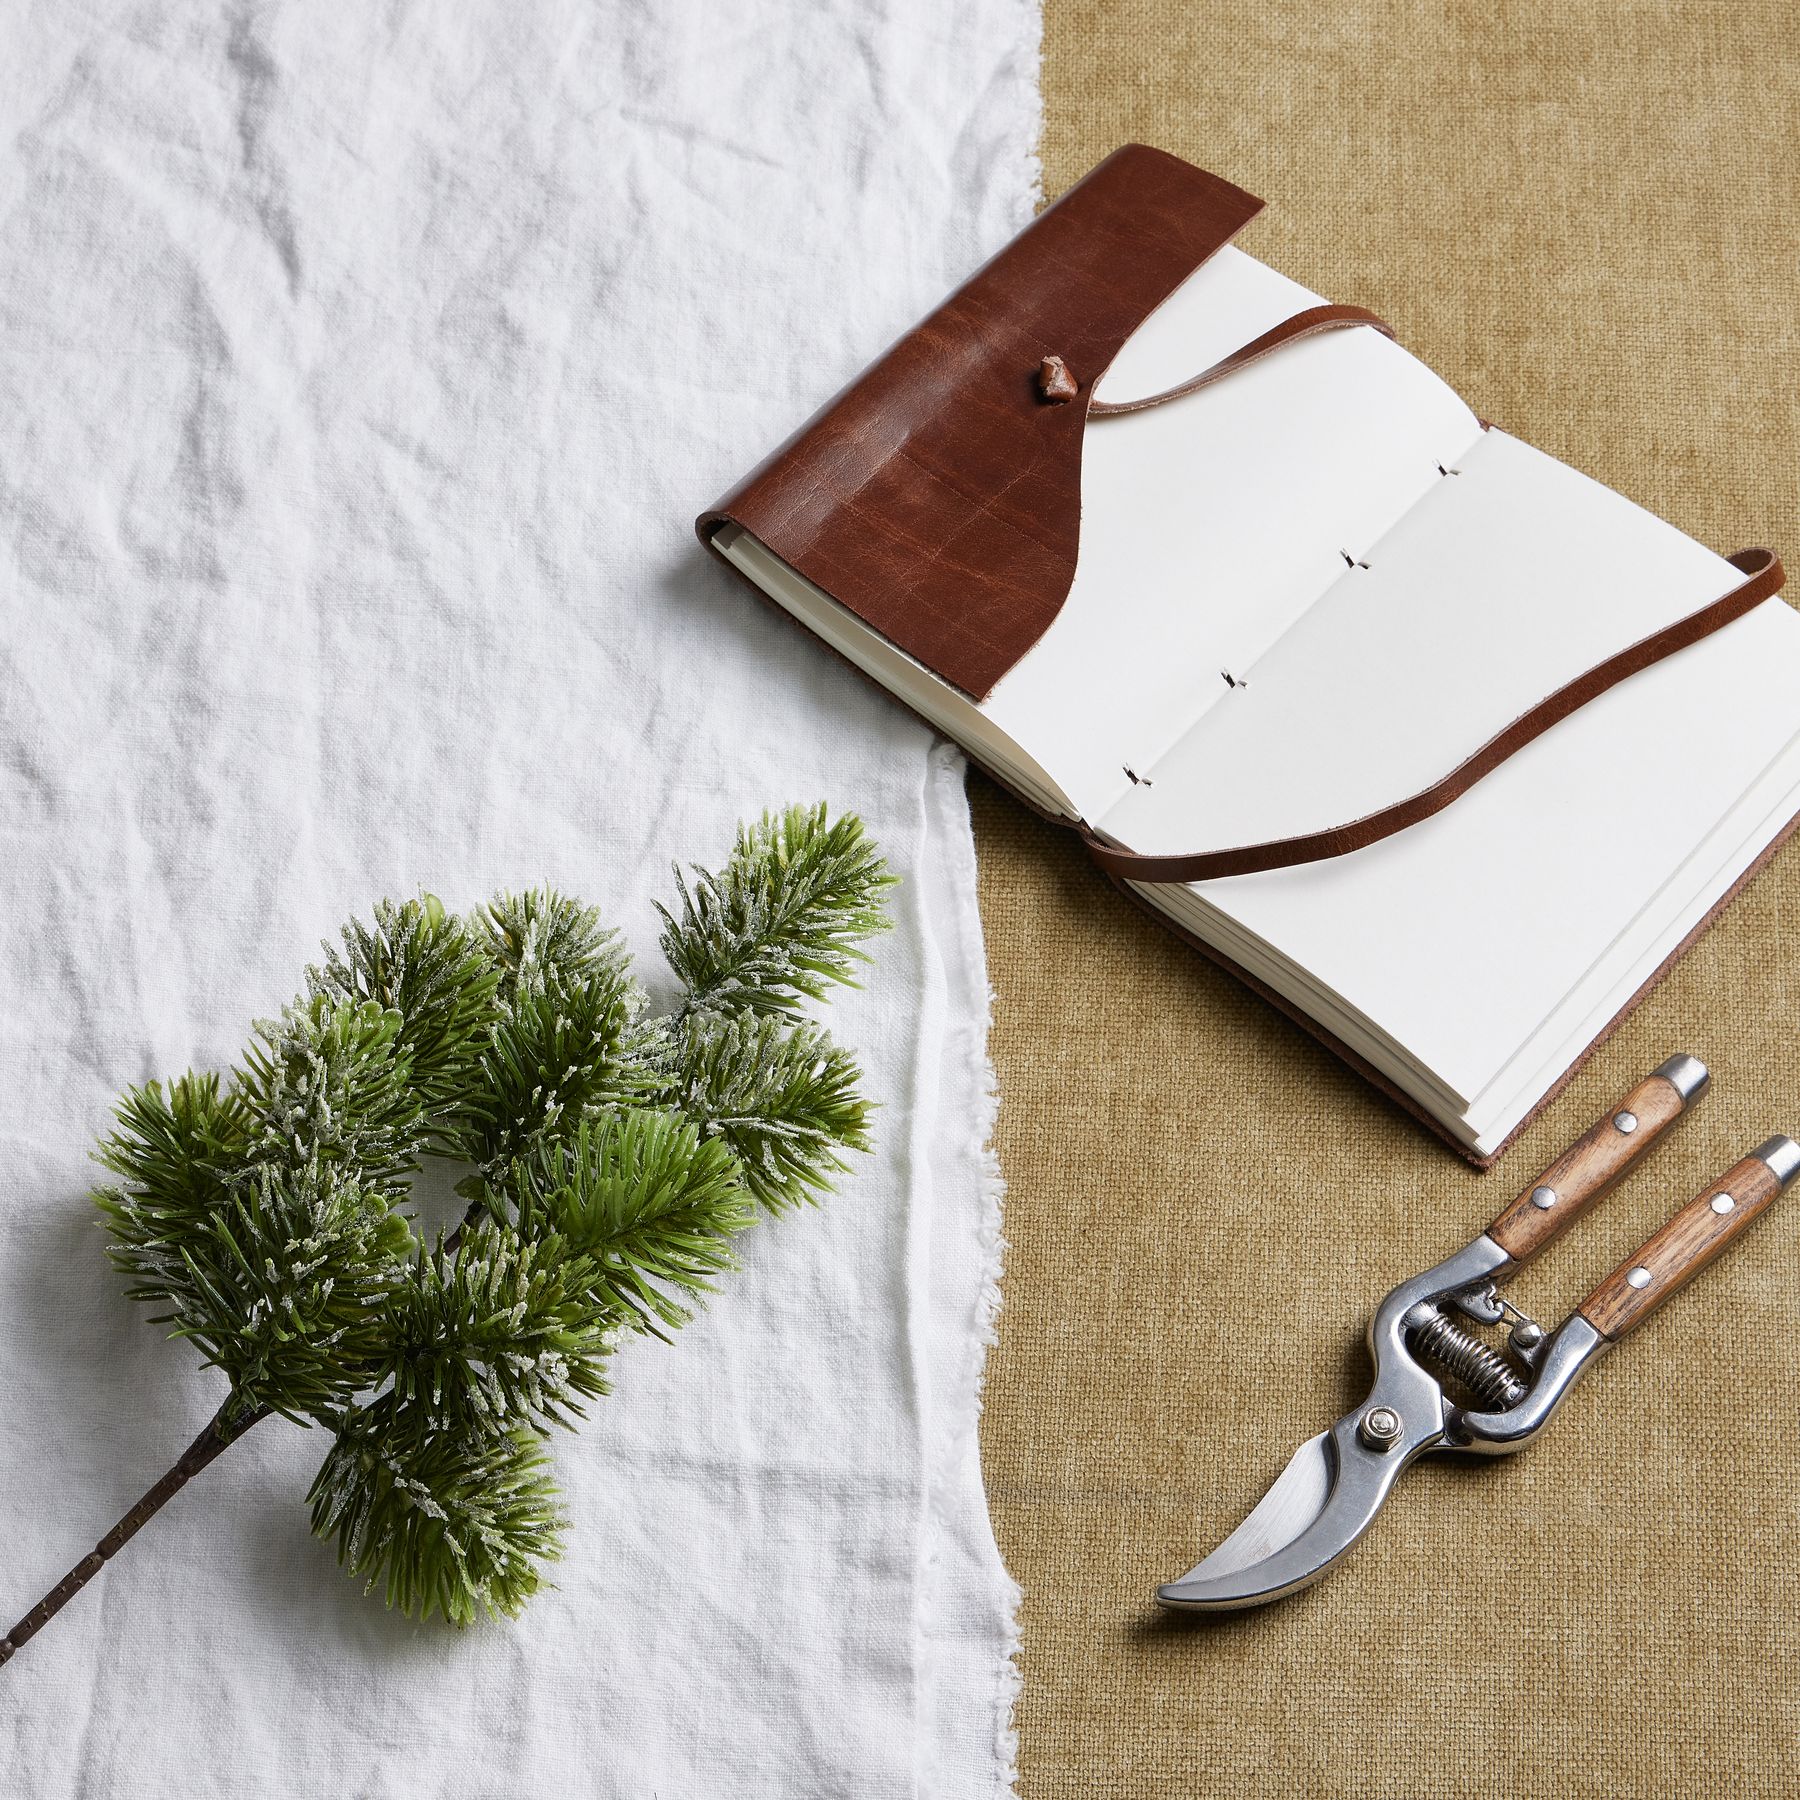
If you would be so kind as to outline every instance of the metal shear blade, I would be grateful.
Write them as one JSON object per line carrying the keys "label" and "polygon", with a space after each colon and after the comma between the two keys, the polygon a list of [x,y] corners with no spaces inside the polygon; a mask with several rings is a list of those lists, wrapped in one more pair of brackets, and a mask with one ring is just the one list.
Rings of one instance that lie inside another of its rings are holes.
{"label": "metal shear blade", "polygon": [[1159,1603],[1176,1610],[1235,1610],[1270,1602],[1313,1581],[1337,1564],[1368,1530],[1404,1465],[1398,1457],[1372,1454],[1353,1440],[1344,1451],[1341,1424],[1306,1441],[1244,1522],[1210,1555],[1180,1579],[1156,1590]]}
{"label": "metal shear blade", "polygon": [[[1443,1449],[1498,1455],[1518,1450],[1541,1431],[1581,1376],[1622,1334],[1699,1271],[1800,1172],[1800,1145],[1775,1137],[1725,1172],[1550,1334],[1495,1293],[1495,1285],[1541,1249],[1622,1174],[1703,1089],[1707,1074],[1695,1059],[1678,1056],[1638,1086],[1472,1242],[1443,1262],[1397,1286],[1379,1306],[1368,1332],[1376,1376],[1367,1401],[1300,1447],[1244,1522],[1185,1576],[1156,1590],[1159,1603],[1175,1610],[1224,1611],[1260,1605],[1301,1589],[1337,1565],[1368,1530],[1403,1472],[1422,1455]],[[1451,1315],[1479,1324],[1511,1323],[1510,1358],[1483,1343]]]}

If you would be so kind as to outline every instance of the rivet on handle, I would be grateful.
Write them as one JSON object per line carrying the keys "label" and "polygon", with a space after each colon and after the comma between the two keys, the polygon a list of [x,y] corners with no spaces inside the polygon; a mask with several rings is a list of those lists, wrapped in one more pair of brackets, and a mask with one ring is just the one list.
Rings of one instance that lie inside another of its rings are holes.
{"label": "rivet on handle", "polygon": [[1683,1053],[1672,1057],[1617,1098],[1586,1132],[1517,1193],[1516,1199],[1496,1217],[1487,1234],[1514,1262],[1528,1261],[1578,1219],[1654,1145],[1708,1084],[1707,1070],[1698,1058]]}
{"label": "rivet on handle", "polygon": [[1618,1266],[1577,1309],[1579,1317],[1606,1339],[1616,1342],[1720,1255],[1800,1173],[1800,1143],[1779,1135],[1768,1140],[1706,1186],[1655,1233],[1634,1256]]}

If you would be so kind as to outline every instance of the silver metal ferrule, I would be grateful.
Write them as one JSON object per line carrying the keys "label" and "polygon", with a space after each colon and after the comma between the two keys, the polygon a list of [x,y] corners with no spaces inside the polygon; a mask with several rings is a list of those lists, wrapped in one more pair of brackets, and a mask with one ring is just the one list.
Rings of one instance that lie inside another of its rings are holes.
{"label": "silver metal ferrule", "polygon": [[1705,1064],[1691,1054],[1681,1053],[1671,1057],[1652,1073],[1667,1080],[1677,1091],[1685,1105],[1691,1103],[1710,1082],[1710,1073]]}
{"label": "silver metal ferrule", "polygon": [[1800,1173],[1800,1144],[1784,1134],[1777,1134],[1751,1153],[1769,1168],[1784,1188]]}

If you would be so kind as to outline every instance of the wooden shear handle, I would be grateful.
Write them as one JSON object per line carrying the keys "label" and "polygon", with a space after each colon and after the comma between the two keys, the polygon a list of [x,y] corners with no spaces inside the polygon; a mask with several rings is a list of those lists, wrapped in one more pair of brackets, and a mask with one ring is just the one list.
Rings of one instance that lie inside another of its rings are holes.
{"label": "wooden shear handle", "polygon": [[1519,1264],[1532,1259],[1571,1225],[1646,1152],[1704,1089],[1709,1073],[1696,1057],[1676,1055],[1639,1083],[1580,1139],[1566,1150],[1496,1218],[1486,1234]]}
{"label": "wooden shear handle", "polygon": [[1734,1165],[1665,1224],[1645,1245],[1607,1277],[1577,1309],[1581,1316],[1606,1338],[1616,1341],[1696,1276],[1760,1215],[1800,1169],[1800,1148],[1790,1138],[1776,1137]]}

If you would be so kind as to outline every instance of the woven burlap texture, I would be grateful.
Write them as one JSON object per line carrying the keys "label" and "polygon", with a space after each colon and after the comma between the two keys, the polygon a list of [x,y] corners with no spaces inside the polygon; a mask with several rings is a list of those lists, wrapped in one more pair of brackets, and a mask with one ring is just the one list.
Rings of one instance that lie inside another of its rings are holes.
{"label": "woven burlap texture", "polygon": [[[1775,1128],[1800,1133],[1799,966],[1788,928],[1800,906],[1800,847],[1781,854],[1490,1175],[1478,1178],[1282,1018],[1128,906],[1059,834],[975,778],[1011,1255],[984,1425],[985,1468],[1000,1542],[1023,1590],[1022,1796],[1158,1795],[1666,1796],[1800,1793],[1800,1198],[1793,1197],[1601,1367],[1538,1446],[1495,1465],[1421,1464],[1349,1564],[1303,1596],[1223,1622],[1166,1621],[1148,1599],[1235,1524],[1298,1443],[1361,1395],[1364,1320],[1381,1292],[1466,1239],[1606,1103],[1675,1049],[1694,1050],[1715,1069],[1714,1091],[1637,1175],[1515,1286],[1520,1299],[1556,1318],[1699,1185]],[[1122,140],[1160,143],[1268,199],[1243,245],[1332,298],[1373,306],[1482,413],[1724,549],[1770,542],[1800,563],[1795,347],[1800,295],[1800,25],[1788,0],[1726,5],[1322,5],[1047,0],[1045,186],[1054,195]],[[1670,719],[1669,756],[1708,722]]]}

